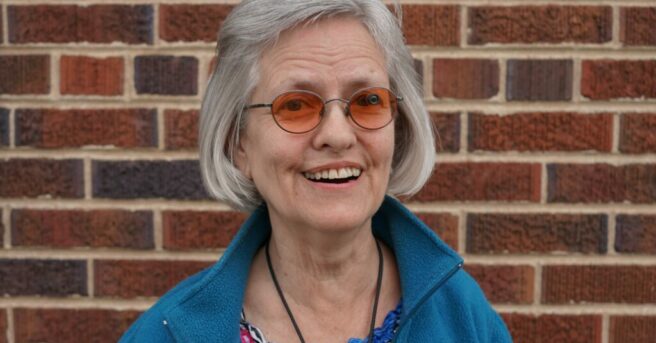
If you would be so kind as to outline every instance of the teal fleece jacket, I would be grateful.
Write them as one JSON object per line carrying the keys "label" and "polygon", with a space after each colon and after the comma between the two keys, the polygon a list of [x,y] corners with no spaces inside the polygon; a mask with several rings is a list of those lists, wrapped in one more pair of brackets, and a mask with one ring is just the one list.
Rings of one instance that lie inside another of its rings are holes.
{"label": "teal fleece jacket", "polygon": [[[495,342],[512,342],[504,323],[488,302],[478,285],[462,268],[462,259],[406,208],[394,198],[386,197],[381,207],[374,216],[372,222],[374,235],[384,242],[394,251],[400,274],[403,302],[403,311],[394,342]],[[245,222],[219,261],[211,267],[187,279],[166,294],[128,329],[119,342],[218,342],[239,343],[239,320],[250,265],[253,257],[268,238],[271,230],[266,206],[260,206]]]}

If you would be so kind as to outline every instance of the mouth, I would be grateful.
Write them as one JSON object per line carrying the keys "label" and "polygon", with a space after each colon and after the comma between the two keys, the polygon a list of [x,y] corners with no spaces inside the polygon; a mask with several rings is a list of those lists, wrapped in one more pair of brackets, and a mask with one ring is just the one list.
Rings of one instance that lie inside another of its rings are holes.
{"label": "mouth", "polygon": [[326,183],[338,184],[342,183],[346,183],[350,181],[357,180],[361,174],[361,169],[353,167],[343,167],[345,168],[327,169],[323,170],[314,172],[304,172],[303,175],[305,178],[313,182]]}

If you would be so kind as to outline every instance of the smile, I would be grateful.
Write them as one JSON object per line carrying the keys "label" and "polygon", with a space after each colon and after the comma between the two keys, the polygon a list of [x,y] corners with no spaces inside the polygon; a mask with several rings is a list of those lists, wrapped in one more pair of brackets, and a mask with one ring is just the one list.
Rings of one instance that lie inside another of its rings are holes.
{"label": "smile", "polygon": [[304,172],[303,174],[305,178],[314,182],[339,183],[344,183],[352,180],[356,180],[360,176],[361,172],[360,168],[344,167],[346,168],[330,169],[326,169],[321,171],[313,172]]}

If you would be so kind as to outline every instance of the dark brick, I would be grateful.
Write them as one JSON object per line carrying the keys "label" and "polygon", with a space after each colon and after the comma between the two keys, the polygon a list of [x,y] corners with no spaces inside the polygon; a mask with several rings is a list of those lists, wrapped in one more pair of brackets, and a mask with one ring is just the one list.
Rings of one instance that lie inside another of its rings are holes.
{"label": "dark brick", "polygon": [[0,147],[3,146],[9,146],[9,109],[4,108],[0,108]]}
{"label": "dark brick", "polygon": [[579,202],[590,203],[598,203],[619,202],[646,203],[656,202],[656,164],[636,164],[615,166],[607,164],[549,164],[547,168],[548,172],[548,202],[575,203]]}
{"label": "dark brick", "polygon": [[39,295],[48,296],[87,295],[86,268],[86,262],[79,260],[46,260],[24,259],[0,259],[0,294],[15,296]]}
{"label": "dark brick", "polygon": [[593,100],[605,100],[619,98],[656,98],[656,60],[586,60],[582,62],[581,93],[584,96]]}
{"label": "dark brick", "polygon": [[201,174],[197,160],[177,160],[175,161],[93,161],[92,165],[93,175],[93,197],[98,198],[128,199],[149,198],[192,199],[208,199],[201,180]]}
{"label": "dark brick", "polygon": [[36,159],[13,159],[9,160],[0,160],[0,181],[0,196],[5,197],[37,197],[44,196],[58,198],[81,198],[83,195],[83,165],[81,160],[58,160]]}
{"label": "dark brick", "polygon": [[46,55],[0,55],[0,94],[13,94],[17,95],[26,94],[47,94],[50,90],[50,58]]}
{"label": "dark brick", "polygon": [[458,217],[447,213],[421,213],[416,213],[417,217],[434,231],[441,239],[453,249],[457,251],[458,249]]}
{"label": "dark brick", "polygon": [[654,28],[654,23],[656,23],[656,7],[626,7],[620,9],[620,40],[627,46],[651,46],[656,45],[656,31]]}
{"label": "dark brick", "polygon": [[626,113],[621,115],[620,130],[620,135],[619,150],[624,153],[652,153],[656,152],[656,112],[654,113]]}
{"label": "dark brick", "polygon": [[602,318],[598,315],[567,315],[553,314],[535,315],[516,313],[503,313],[502,317],[506,324],[512,336],[515,343],[546,343],[551,342],[555,343],[559,342],[576,343],[601,343],[602,331]]}
{"label": "dark brick", "polygon": [[625,215],[624,214],[616,216],[616,229],[615,250],[621,253],[631,253],[656,254],[656,215]]}
{"label": "dark brick", "polygon": [[198,110],[189,110],[185,111],[169,109],[164,111],[165,131],[165,144],[167,149],[198,149],[198,126],[199,114]]}
{"label": "dark brick", "polygon": [[609,343],[623,343],[627,342],[636,343],[653,343],[654,337],[656,337],[656,316],[640,316],[636,315],[632,316],[628,315],[622,316],[610,316],[610,324]]}
{"label": "dark brick", "polygon": [[459,113],[443,113],[431,112],[430,115],[432,122],[436,130],[435,144],[435,148],[438,153],[446,152],[455,153],[460,150],[460,117]]}
{"label": "dark brick", "polygon": [[235,212],[183,211],[164,211],[162,216],[164,235],[163,244],[164,248],[173,250],[196,249],[214,249],[227,247],[239,228],[246,218],[246,214]]}
{"label": "dark brick", "polygon": [[135,87],[138,94],[180,95],[194,95],[197,93],[198,61],[195,57],[187,56],[182,56],[178,57],[172,56],[150,55],[148,56],[137,56],[134,61],[135,67],[135,73],[134,77]]}
{"label": "dark brick", "polygon": [[60,90],[61,94],[82,95],[121,95],[123,92],[124,70],[124,62],[122,57],[117,57],[97,58],[86,56],[65,56],[60,57]]}
{"label": "dark brick", "polygon": [[504,43],[562,43],[566,42],[587,43],[600,43],[609,42],[612,37],[612,10],[610,6],[599,7],[587,6],[562,6],[551,5],[547,6],[531,6],[475,7],[469,8],[469,25],[471,32],[468,39],[469,44]]}
{"label": "dark brick", "polygon": [[510,59],[507,64],[507,81],[506,96],[509,101],[548,101],[571,100],[572,96],[572,67],[573,65],[571,60],[516,60]]}
{"label": "dark brick", "polygon": [[429,201],[524,201],[538,202],[540,198],[540,179],[541,169],[538,164],[506,163],[438,163],[435,168],[431,177],[422,190],[411,199],[422,202]]}
{"label": "dark brick", "polygon": [[534,269],[529,266],[501,265],[471,265],[465,265],[466,271],[476,280],[483,290],[488,300],[493,303],[498,304],[502,303],[523,304],[529,304],[533,302],[534,276]]}
{"label": "dark brick", "polygon": [[217,42],[217,34],[223,22],[234,6],[232,5],[204,5],[206,4],[182,5],[178,4],[172,5],[163,4],[159,6],[159,34],[162,39],[169,42],[178,41],[194,41]]}
{"label": "dark brick", "polygon": [[607,219],[605,215],[534,214],[480,214],[474,213],[468,215],[467,224],[467,252],[476,254],[497,253],[514,253],[525,254],[530,253],[571,252],[586,253],[607,253]]}
{"label": "dark brick", "polygon": [[496,60],[482,59],[433,59],[433,96],[440,98],[473,99],[486,99],[495,96],[499,90],[499,65]]}
{"label": "dark brick", "polygon": [[656,303],[656,293],[654,289],[656,282],[656,266],[622,265],[549,265],[543,267],[542,284],[542,302],[546,304],[598,303],[614,303],[649,304]]}
{"label": "dark brick", "polygon": [[8,5],[9,41],[13,43],[61,43],[78,42],[101,43],[121,42],[131,44],[151,44],[153,40],[153,10],[151,5],[138,5],[136,6],[111,4],[113,5],[94,5],[86,6],[64,5]]}
{"label": "dark brick", "polygon": [[152,213],[148,211],[104,210],[83,211],[79,210],[49,210],[15,209],[11,212],[12,246],[35,246],[60,248],[83,247],[102,247],[119,248],[150,249],[154,247]]}
{"label": "dark brick", "polygon": [[[7,332],[8,328],[6,311],[2,308],[0,311],[0,343],[7,343],[7,336],[8,336]],[[1,15],[1,11],[0,9],[0,13]],[[1,21],[0,19],[0,23],[1,25]]]}
{"label": "dark brick", "polygon": [[610,152],[612,148],[613,117],[610,113],[584,114],[564,112],[541,112],[537,113],[517,113],[510,115],[491,115],[479,113],[469,113],[469,126],[468,144],[469,151],[481,150],[492,151],[581,151],[590,150]]}
{"label": "dark brick", "polygon": [[150,147],[157,147],[157,119],[156,110],[152,109],[72,109],[68,110],[48,109],[16,109],[16,146],[32,146],[42,148],[56,148],[94,146],[109,146],[125,148]]}
{"label": "dark brick", "polygon": [[95,260],[94,264],[95,286],[96,296],[129,298],[140,297],[156,297],[161,295],[184,279],[209,266],[208,262],[189,261],[151,260]]}
{"label": "dark brick", "polygon": [[15,338],[17,342],[116,342],[141,313],[137,311],[123,311],[92,309],[46,309],[14,308]]}
{"label": "dark brick", "polygon": [[413,45],[452,46],[458,46],[460,42],[460,15],[458,6],[445,6],[429,5],[407,4],[402,6],[403,14],[403,32],[406,39],[406,44]]}
{"label": "dark brick", "polygon": [[[0,220],[0,246],[3,246],[4,242],[4,231],[5,229],[4,224],[2,220]],[[0,218],[3,218],[3,209],[0,209]],[[2,332],[1,329],[0,332]],[[1,314],[1,310],[0,312]]]}

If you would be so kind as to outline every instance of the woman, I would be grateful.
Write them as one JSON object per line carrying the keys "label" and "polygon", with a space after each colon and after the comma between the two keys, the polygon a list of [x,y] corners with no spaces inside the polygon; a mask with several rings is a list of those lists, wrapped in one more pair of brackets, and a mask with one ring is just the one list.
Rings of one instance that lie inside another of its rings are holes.
{"label": "woman", "polygon": [[505,325],[484,298],[477,284],[461,269],[462,260],[391,195],[409,195],[418,191],[430,175],[435,160],[432,129],[420,96],[420,88],[397,22],[380,0],[333,0],[329,1],[251,0],[238,5],[224,22],[219,38],[219,59],[203,102],[200,140],[201,162],[206,187],[212,195],[252,214],[216,265],[186,280],[164,296],[131,327],[121,341],[178,342],[510,342]]}

